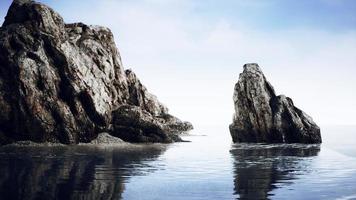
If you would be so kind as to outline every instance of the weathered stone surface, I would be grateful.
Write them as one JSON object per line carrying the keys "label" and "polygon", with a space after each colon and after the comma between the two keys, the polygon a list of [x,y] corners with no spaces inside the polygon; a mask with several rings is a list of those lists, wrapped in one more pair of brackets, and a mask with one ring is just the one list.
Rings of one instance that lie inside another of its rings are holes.
{"label": "weathered stone surface", "polygon": [[58,142],[68,144],[83,142],[89,142],[97,137],[97,133],[109,131],[112,120],[112,112],[123,105],[135,105],[150,113],[153,118],[168,115],[168,110],[145,88],[131,71],[124,71],[119,53],[114,42],[113,34],[108,28],[97,26],[88,26],[81,23],[65,24],[59,14],[43,4],[28,0],[15,0],[9,10],[4,23],[0,30],[0,110],[0,144],[21,140],[30,140],[38,142]]}
{"label": "weathered stone surface", "polygon": [[110,133],[99,133],[96,139],[93,140],[89,143],[82,143],[80,144],[87,145],[102,145],[106,146],[111,145],[116,146],[121,145],[121,146],[129,144],[130,143],[125,142],[121,139],[117,137],[115,137],[109,134]]}
{"label": "weathered stone surface", "polygon": [[188,122],[182,122],[177,118],[168,114],[164,113],[156,117],[146,110],[138,106],[126,105],[128,106],[122,106],[114,112],[113,117],[113,127],[112,135],[116,136],[130,142],[160,142],[165,143],[182,141],[177,134],[190,130],[194,127]]}
{"label": "weathered stone surface", "polygon": [[126,74],[129,93],[129,101],[131,105],[134,105],[142,108],[154,116],[159,116],[168,113],[168,108],[167,108],[161,103],[157,100],[157,97],[152,94],[149,93],[146,88],[140,81],[132,70],[125,70],[125,74]]}
{"label": "weathered stone surface", "polygon": [[112,134],[125,140],[131,142],[155,142],[153,141],[166,142],[181,141],[177,134],[191,130],[193,127],[190,122],[184,122],[168,113],[168,108],[158,101],[156,96],[148,92],[145,86],[140,81],[132,70],[124,70],[127,78],[127,84],[129,93],[128,106],[122,106],[114,112],[113,128]]}
{"label": "weathered stone surface", "polygon": [[118,137],[123,138],[127,141],[132,142],[152,142],[156,141],[163,142],[171,142],[173,141],[165,131],[163,125],[158,121],[148,112],[137,106],[122,106],[114,112],[113,127],[113,135]]}
{"label": "weathered stone surface", "polygon": [[267,80],[257,64],[245,64],[243,73],[240,74],[239,79],[235,86],[234,97],[235,112],[233,122],[230,126],[231,135],[234,142],[252,142],[275,143],[321,143],[320,129],[307,114],[295,107],[292,100],[284,95],[276,96],[275,92],[272,86]]}

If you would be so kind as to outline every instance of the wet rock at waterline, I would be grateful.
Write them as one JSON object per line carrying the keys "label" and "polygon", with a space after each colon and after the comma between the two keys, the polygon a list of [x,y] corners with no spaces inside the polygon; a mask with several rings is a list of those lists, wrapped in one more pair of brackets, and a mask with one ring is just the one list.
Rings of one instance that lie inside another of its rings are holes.
{"label": "wet rock at waterline", "polygon": [[[193,128],[178,120],[162,120],[168,115],[168,109],[159,102],[156,97],[149,93],[132,71],[123,69],[120,55],[115,45],[113,35],[108,28],[97,26],[88,26],[81,23],[65,24],[61,16],[50,8],[40,3],[28,0],[15,0],[10,7],[0,32],[0,144],[4,144],[22,140],[29,140],[37,142],[51,142],[69,144],[92,141],[101,132],[116,133],[113,135],[122,135],[121,129],[112,129],[124,123],[115,120],[113,125],[113,113],[127,105],[135,106],[158,125],[172,127],[155,133],[142,131],[140,135],[151,134],[165,135],[161,138],[166,137],[165,142],[175,141],[179,139],[178,133]],[[126,129],[137,128],[135,124],[125,123]],[[151,124],[145,123],[140,125],[140,130],[146,130],[143,126],[148,125],[151,129]],[[150,142],[162,142],[151,136]],[[147,140],[129,140],[133,142],[142,142]],[[130,132],[134,135],[138,132]]]}
{"label": "wet rock at waterline", "polygon": [[230,132],[234,143],[235,142],[288,143],[321,143],[320,129],[308,115],[301,110],[294,106],[293,101],[289,98],[283,95],[277,96],[271,84],[266,79],[260,68],[257,64],[245,64],[243,73],[240,74],[239,79],[235,86],[234,97],[235,112],[233,122],[230,126]]}

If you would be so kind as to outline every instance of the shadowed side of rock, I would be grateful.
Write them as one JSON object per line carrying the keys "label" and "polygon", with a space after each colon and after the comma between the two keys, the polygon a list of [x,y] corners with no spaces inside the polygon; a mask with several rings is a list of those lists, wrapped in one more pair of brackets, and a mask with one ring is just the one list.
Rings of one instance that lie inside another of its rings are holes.
{"label": "shadowed side of rock", "polygon": [[234,97],[235,112],[233,122],[230,126],[231,135],[234,142],[251,142],[274,143],[321,143],[320,129],[309,116],[299,109],[295,107],[292,100],[284,95],[276,96],[274,89],[270,83],[266,79],[260,68],[257,64],[245,64],[243,73],[240,74],[239,79],[235,86]]}
{"label": "shadowed side of rock", "polygon": [[[4,23],[0,30],[0,110],[0,144],[8,143],[21,140],[30,140],[38,142],[56,142],[68,144],[83,142],[89,142],[97,137],[98,133],[103,132],[112,133],[113,112],[122,106],[129,105],[137,106],[164,125],[167,121],[161,121],[162,116],[168,115],[168,110],[152,95],[147,90],[133,73],[125,72],[123,68],[120,55],[115,44],[113,34],[108,28],[97,26],[89,26],[82,23],[65,24],[61,16],[50,8],[43,4],[28,0],[15,0],[10,7]],[[165,130],[165,134],[169,135],[171,133]],[[173,125],[179,125],[178,121]]]}

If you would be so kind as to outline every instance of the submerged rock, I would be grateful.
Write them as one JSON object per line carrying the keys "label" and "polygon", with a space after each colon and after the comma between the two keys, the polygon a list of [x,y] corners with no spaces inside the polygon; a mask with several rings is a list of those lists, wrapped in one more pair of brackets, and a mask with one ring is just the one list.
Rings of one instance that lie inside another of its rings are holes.
{"label": "submerged rock", "polygon": [[[131,71],[124,71],[119,53],[114,42],[113,34],[108,28],[97,26],[89,26],[81,23],[65,24],[61,16],[50,8],[42,4],[29,0],[15,0],[11,6],[0,30],[0,110],[0,144],[8,143],[21,140],[29,140],[39,142],[57,142],[67,144],[83,142],[89,142],[97,137],[100,132],[111,132],[112,116],[114,111],[122,106],[129,105],[137,106],[164,125],[165,121],[159,121],[164,116],[168,115],[168,109],[159,102],[156,97],[150,94]],[[172,124],[177,127],[173,131],[181,129],[187,131],[190,127],[186,127],[178,121]],[[166,131],[162,133],[168,136],[172,133]],[[117,129],[114,135],[118,135]]]}
{"label": "submerged rock", "polygon": [[294,105],[292,100],[284,95],[276,96],[275,92],[272,86],[267,80],[257,64],[245,64],[243,73],[240,74],[239,79],[235,86],[234,97],[235,112],[233,122],[230,126],[230,132],[234,142],[250,142],[273,143],[321,143],[320,128],[314,122],[312,118],[296,107]]}

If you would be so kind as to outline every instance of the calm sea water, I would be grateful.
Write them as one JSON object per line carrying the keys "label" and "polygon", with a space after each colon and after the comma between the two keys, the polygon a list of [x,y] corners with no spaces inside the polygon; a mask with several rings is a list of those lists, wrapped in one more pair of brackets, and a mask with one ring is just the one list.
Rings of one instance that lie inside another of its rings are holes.
{"label": "calm sea water", "polygon": [[227,127],[207,128],[194,131],[195,136],[187,136],[188,143],[141,145],[126,147],[105,147],[71,146],[39,147],[0,147],[0,199],[132,199],[136,200],[145,199],[211,199],[215,200],[224,199],[333,199],[341,200],[356,199],[356,127],[323,127],[322,132],[324,143],[320,145],[264,145],[232,144]]}

